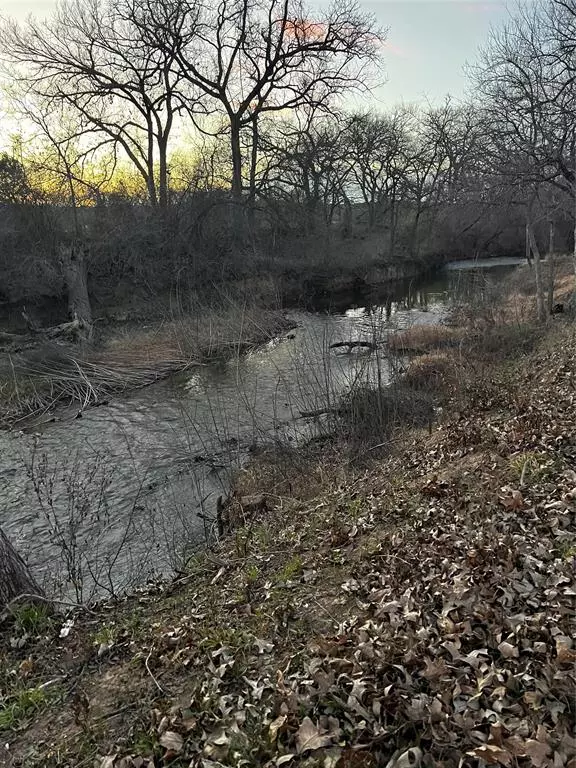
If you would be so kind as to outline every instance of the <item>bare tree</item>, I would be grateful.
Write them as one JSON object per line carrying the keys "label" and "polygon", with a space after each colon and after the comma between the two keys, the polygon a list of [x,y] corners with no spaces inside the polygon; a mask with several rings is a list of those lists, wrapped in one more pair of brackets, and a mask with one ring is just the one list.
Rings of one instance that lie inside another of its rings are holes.
{"label": "bare tree", "polygon": [[325,228],[330,226],[339,205],[347,205],[346,187],[352,170],[352,162],[347,141],[347,130],[348,118],[338,120],[329,115],[320,115],[314,110],[302,110],[295,116],[297,120],[290,122],[274,123],[262,137],[262,145],[269,161],[264,166],[264,178],[262,183],[269,195],[291,199],[298,203],[304,209],[304,224],[306,231],[313,232],[321,223]]}
{"label": "bare tree", "polygon": [[96,172],[95,158],[107,144],[106,140],[86,146],[82,120],[74,110],[66,109],[65,105],[54,103],[36,103],[29,99],[21,106],[23,116],[36,128],[36,133],[31,139],[35,151],[31,155],[30,167],[41,177],[47,198],[59,206],[49,209],[54,226],[54,250],[67,292],[70,317],[77,322],[78,335],[81,339],[90,340],[92,331],[92,313],[88,285],[88,265],[90,250],[86,229],[82,221],[81,205],[98,201],[101,195],[101,187],[110,181],[116,166],[114,153],[108,160],[100,156],[100,174]]}
{"label": "bare tree", "polygon": [[[138,5],[135,0],[64,0],[50,19],[43,22],[30,18],[23,26],[14,21],[5,21],[0,29],[0,42],[4,59],[16,66],[10,72],[27,90],[54,108],[64,105],[77,111],[84,121],[84,133],[96,132],[123,150],[146,183],[150,202],[164,206],[168,203],[168,148],[175,117],[183,108],[181,89],[183,78],[176,64],[176,51],[170,47],[170,37],[157,40],[150,35],[143,36],[139,24],[135,23]],[[192,99],[187,91],[187,109],[192,110]]]}
{"label": "bare tree", "polygon": [[[576,45],[576,2],[572,0],[541,0],[532,6],[523,6],[507,26],[493,33],[483,53],[480,64],[472,69],[477,90],[483,98],[483,108],[487,114],[499,160],[511,183],[524,188],[527,223],[527,238],[532,249],[533,243],[532,201],[540,185],[552,185],[571,199],[575,226],[574,263],[576,271],[576,121],[576,68],[573,55]],[[540,296],[539,307],[544,305]]]}
{"label": "bare tree", "polygon": [[162,43],[164,52],[173,51],[181,73],[193,90],[201,92],[206,112],[217,111],[227,119],[232,163],[232,193],[238,197],[243,193],[243,165],[250,165],[253,155],[247,160],[242,155],[241,135],[246,129],[257,138],[257,123],[263,115],[312,104],[327,104],[334,96],[354,89],[365,90],[369,87],[373,67],[378,63],[381,51],[382,33],[375,25],[373,17],[361,11],[355,0],[336,3],[326,12],[315,18],[300,0],[221,0],[213,5],[187,0],[147,0],[140,4],[142,29]]}
{"label": "bare tree", "polygon": [[387,217],[389,233],[388,251],[390,256],[394,254],[396,239],[400,200],[405,187],[411,154],[414,117],[411,109],[400,107],[385,115],[362,114],[353,116],[349,132],[349,141],[353,175],[355,184],[368,211],[368,226],[373,229],[379,217]]}

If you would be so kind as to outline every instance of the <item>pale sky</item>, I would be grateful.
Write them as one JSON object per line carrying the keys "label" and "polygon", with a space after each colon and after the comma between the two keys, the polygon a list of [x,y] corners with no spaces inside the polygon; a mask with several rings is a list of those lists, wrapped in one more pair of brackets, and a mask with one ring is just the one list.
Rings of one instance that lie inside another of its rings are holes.
{"label": "pale sky", "polygon": [[[422,101],[427,98],[436,102],[449,92],[458,98],[463,95],[466,81],[461,71],[466,62],[474,59],[478,48],[486,39],[491,25],[498,26],[507,18],[506,0],[360,0],[361,6],[374,13],[382,26],[389,27],[386,58],[386,84],[375,93],[376,100],[373,105],[391,106],[400,102]],[[0,14],[23,19],[30,13],[40,17],[49,16],[57,0],[0,0]],[[309,5],[326,4],[329,0],[317,0]]]}

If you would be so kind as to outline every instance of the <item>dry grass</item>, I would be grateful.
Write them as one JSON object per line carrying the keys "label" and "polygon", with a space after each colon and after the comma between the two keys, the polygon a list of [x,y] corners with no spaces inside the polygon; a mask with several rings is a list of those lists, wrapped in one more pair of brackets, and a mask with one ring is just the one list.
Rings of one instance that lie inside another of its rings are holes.
{"label": "dry grass", "polygon": [[77,350],[54,345],[41,347],[16,359],[7,371],[6,380],[0,383],[0,425],[13,426],[25,419],[41,416],[59,404],[76,405],[81,409],[97,404],[114,393],[146,386],[173,373],[216,359],[226,359],[272,339],[291,325],[282,314],[271,310],[248,309],[242,305],[231,302],[223,308],[206,309],[194,316],[182,316],[149,328],[128,329],[106,342],[98,349],[79,354]]}
{"label": "dry grass", "polygon": [[181,317],[163,322],[157,327],[128,330],[107,342],[101,350],[90,358],[92,362],[133,367],[151,367],[171,363],[174,369],[182,368],[192,363],[199,363],[218,358],[227,358],[235,352],[240,352],[269,340],[288,328],[289,324],[280,312],[233,305],[223,311],[207,310],[198,315]]}
{"label": "dry grass", "polygon": [[423,390],[436,393],[442,393],[453,390],[461,382],[465,372],[461,361],[454,356],[441,351],[433,351],[417,357],[411,360],[407,369],[403,374],[402,379],[407,386],[418,391]]}
{"label": "dry grass", "polygon": [[439,348],[457,346],[464,338],[466,334],[466,329],[441,325],[420,325],[389,335],[387,342],[388,348],[397,354],[418,353],[425,353]]}
{"label": "dry grass", "polygon": [[[528,325],[536,322],[537,314],[535,291],[535,277],[533,268],[527,264],[517,268],[503,281],[486,292],[479,299],[457,309],[454,315],[456,321],[476,330],[483,330],[489,327],[508,325]],[[566,305],[572,297],[574,290],[574,269],[572,256],[559,256],[554,263],[554,304],[559,303]],[[545,291],[547,292],[549,283],[549,266],[545,261],[542,266]]]}

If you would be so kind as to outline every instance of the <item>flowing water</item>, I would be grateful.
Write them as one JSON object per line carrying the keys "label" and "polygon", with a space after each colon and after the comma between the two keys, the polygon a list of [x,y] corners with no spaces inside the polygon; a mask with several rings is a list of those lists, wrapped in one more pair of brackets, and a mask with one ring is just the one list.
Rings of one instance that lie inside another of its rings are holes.
{"label": "flowing water", "polygon": [[[336,341],[382,341],[388,332],[418,324],[438,323],[447,313],[451,300],[474,285],[459,268],[416,286],[406,285],[383,297],[356,297],[346,309],[323,313],[293,312],[294,330],[253,352],[227,363],[212,364],[114,399],[110,404],[85,411],[80,418],[64,418],[32,432],[0,433],[0,525],[42,578],[60,579],[60,587],[70,592],[70,575],[74,576],[78,597],[132,585],[156,573],[166,573],[181,565],[187,547],[197,545],[210,533],[218,495],[226,493],[231,471],[245,462],[254,446],[274,440],[297,442],[312,436],[318,424],[300,413],[332,406],[355,382],[369,380],[377,374],[389,380],[391,365],[381,352],[344,353],[329,346]],[[508,270],[514,262],[501,260],[494,265]]]}

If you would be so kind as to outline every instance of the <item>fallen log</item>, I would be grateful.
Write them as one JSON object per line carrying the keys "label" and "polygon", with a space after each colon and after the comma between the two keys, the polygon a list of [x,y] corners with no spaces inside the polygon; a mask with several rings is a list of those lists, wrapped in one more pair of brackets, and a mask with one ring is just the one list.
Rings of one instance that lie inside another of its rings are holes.
{"label": "fallen log", "polygon": [[368,341],[356,340],[351,340],[349,341],[343,341],[332,343],[330,346],[331,349],[335,349],[347,347],[348,348],[347,352],[349,353],[355,348],[362,348],[367,349],[370,351],[375,351],[377,347],[376,343]]}
{"label": "fallen log", "polygon": [[2,331],[0,331],[0,344],[6,344],[19,343],[27,341],[33,338],[28,334],[18,334]]}
{"label": "fallen log", "polygon": [[43,330],[47,337],[52,339],[57,338],[67,337],[73,340],[78,340],[85,331],[87,327],[85,323],[76,316],[72,319],[74,320]]}
{"label": "fallen log", "polygon": [[75,314],[72,320],[51,327],[45,328],[40,327],[35,324],[24,309],[21,314],[31,334],[40,337],[51,339],[56,339],[63,338],[72,341],[77,341],[86,335],[86,331],[89,330],[89,326]]}

